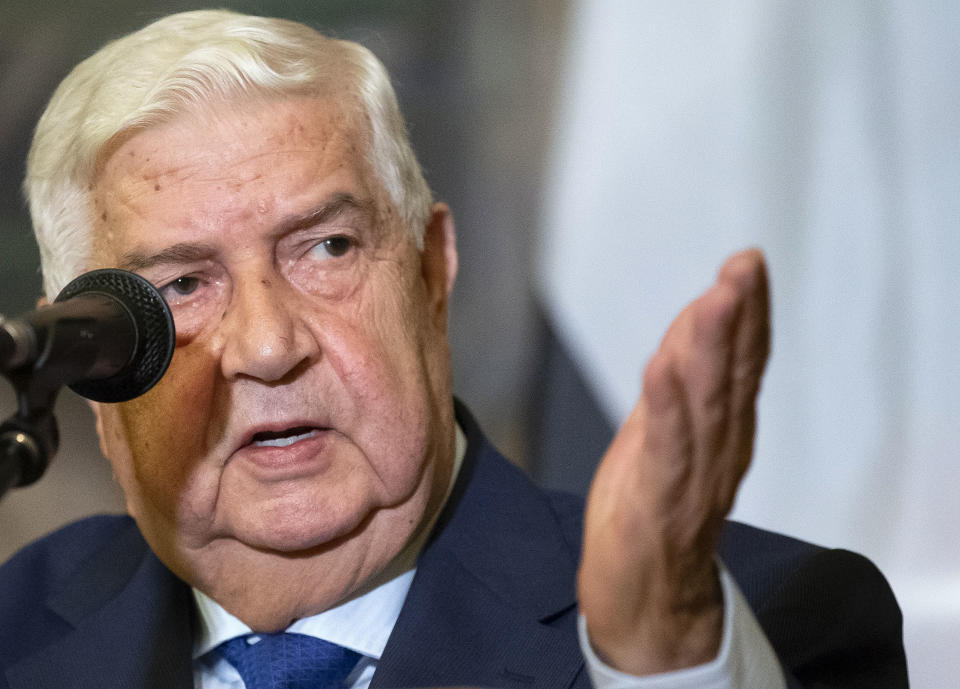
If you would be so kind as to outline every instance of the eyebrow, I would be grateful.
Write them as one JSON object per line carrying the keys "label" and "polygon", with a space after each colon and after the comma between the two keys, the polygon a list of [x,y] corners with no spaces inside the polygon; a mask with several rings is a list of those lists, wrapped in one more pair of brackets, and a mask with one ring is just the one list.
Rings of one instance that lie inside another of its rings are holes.
{"label": "eyebrow", "polygon": [[[282,236],[294,231],[331,221],[349,212],[359,212],[369,216],[373,214],[375,204],[372,199],[360,199],[350,193],[338,192],[320,204],[304,212],[283,218],[277,226],[275,234]],[[117,267],[134,272],[165,264],[176,264],[189,263],[209,259],[217,253],[216,246],[204,243],[183,242],[178,243],[151,254],[138,251],[131,251],[122,256]]]}
{"label": "eyebrow", "polygon": [[351,212],[359,212],[372,217],[376,205],[372,199],[360,199],[347,192],[338,192],[320,204],[302,213],[286,217],[278,225],[278,234],[283,235],[296,230],[331,221],[342,215]]}
{"label": "eyebrow", "polygon": [[200,243],[191,243],[187,242],[173,245],[153,254],[147,254],[135,251],[129,252],[122,256],[117,267],[126,270],[135,272],[158,265],[167,264],[188,263],[208,259],[216,253],[216,249],[211,245]]}

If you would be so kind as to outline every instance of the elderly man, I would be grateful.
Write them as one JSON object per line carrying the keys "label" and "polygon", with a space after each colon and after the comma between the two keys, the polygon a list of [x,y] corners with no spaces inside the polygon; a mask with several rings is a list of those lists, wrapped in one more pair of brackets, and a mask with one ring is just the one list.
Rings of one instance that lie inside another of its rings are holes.
{"label": "elderly man", "polygon": [[[601,463],[586,508],[572,497],[543,494],[489,445],[467,411],[453,400],[446,328],[448,298],[458,266],[450,209],[430,200],[383,67],[361,46],[329,39],[293,22],[206,11],[173,15],[111,44],[78,66],[59,88],[37,127],[26,182],[49,297],[82,271],[115,266],[137,272],[159,287],[175,317],[177,347],[169,371],[154,389],[132,402],[93,405],[103,452],[110,460],[132,516],[85,519],[27,548],[0,570],[0,687],[404,687],[466,684],[499,687],[904,687],[899,611],[881,575],[860,556],[830,551],[724,521],[751,455],[756,397],[768,349],[768,298],[762,256],[751,250],[728,259],[714,286],[680,314],[646,369],[642,397]],[[306,684],[304,658],[333,673]]]}

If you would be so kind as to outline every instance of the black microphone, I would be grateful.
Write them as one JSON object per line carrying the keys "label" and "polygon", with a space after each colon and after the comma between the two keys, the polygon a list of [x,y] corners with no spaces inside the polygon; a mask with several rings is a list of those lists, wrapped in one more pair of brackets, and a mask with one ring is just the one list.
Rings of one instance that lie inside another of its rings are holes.
{"label": "black microphone", "polygon": [[164,374],[174,353],[175,329],[168,306],[153,285],[136,274],[116,269],[104,269],[83,274],[63,288],[54,303],[14,319],[0,318],[0,372],[12,382],[17,394],[18,411],[0,425],[0,498],[10,487],[30,485],[43,474],[60,441],[53,412],[54,400],[64,384],[86,398],[100,402],[123,402],[147,392]]}
{"label": "black microphone", "polygon": [[51,390],[67,385],[81,396],[99,402],[123,402],[145,393],[162,377],[172,357],[175,341],[174,325],[168,306],[152,284],[136,274],[117,269],[102,269],[82,274],[64,288],[53,303],[14,319],[0,319],[0,372],[15,381],[29,380]]}

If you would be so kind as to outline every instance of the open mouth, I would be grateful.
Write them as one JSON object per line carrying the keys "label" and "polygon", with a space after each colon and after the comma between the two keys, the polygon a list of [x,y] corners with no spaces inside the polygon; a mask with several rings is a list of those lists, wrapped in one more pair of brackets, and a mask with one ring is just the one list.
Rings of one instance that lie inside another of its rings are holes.
{"label": "open mouth", "polygon": [[277,432],[267,431],[256,433],[251,440],[250,445],[256,447],[284,447],[289,446],[297,442],[319,435],[321,429],[310,427],[296,427]]}

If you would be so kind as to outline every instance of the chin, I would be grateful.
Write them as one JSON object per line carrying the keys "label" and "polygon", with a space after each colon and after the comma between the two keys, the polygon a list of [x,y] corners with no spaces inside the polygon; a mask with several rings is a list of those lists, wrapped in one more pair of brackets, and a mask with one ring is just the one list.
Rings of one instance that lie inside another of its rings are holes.
{"label": "chin", "polygon": [[312,554],[334,548],[361,532],[368,519],[365,510],[356,510],[355,514],[331,515],[327,510],[321,515],[315,507],[308,511],[298,510],[291,513],[275,515],[256,524],[239,525],[235,532],[235,537],[242,542],[259,550],[273,551],[291,554]]}

